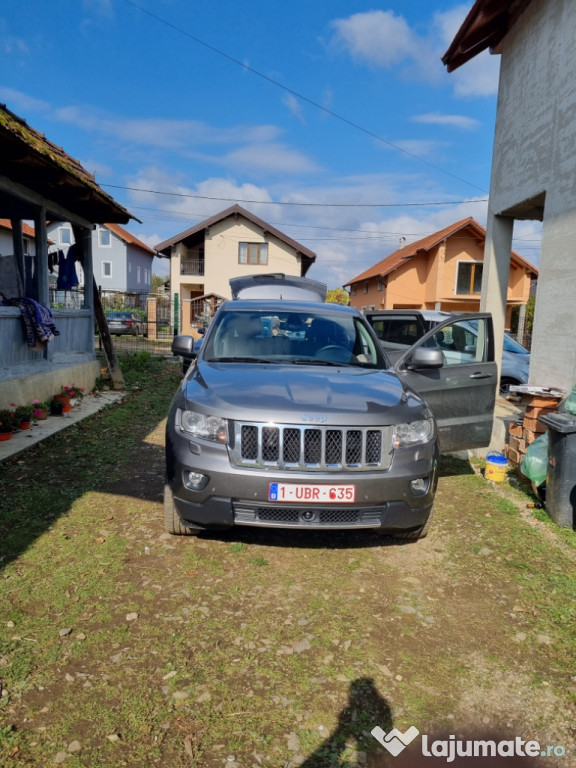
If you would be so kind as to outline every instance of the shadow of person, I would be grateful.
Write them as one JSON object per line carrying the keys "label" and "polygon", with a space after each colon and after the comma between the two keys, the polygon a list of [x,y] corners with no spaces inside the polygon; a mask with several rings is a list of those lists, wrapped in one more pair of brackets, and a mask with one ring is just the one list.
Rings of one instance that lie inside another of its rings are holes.
{"label": "shadow of person", "polygon": [[[357,764],[355,757],[357,751],[364,751],[360,743],[368,737],[364,735],[377,725],[387,732],[393,725],[392,712],[389,704],[379,693],[372,678],[358,678],[351,682],[346,705],[339,715],[337,726],[319,747],[301,763],[292,761],[286,765],[294,768],[298,765],[302,768],[354,768]],[[368,762],[363,764],[370,768],[370,756],[368,756]]]}

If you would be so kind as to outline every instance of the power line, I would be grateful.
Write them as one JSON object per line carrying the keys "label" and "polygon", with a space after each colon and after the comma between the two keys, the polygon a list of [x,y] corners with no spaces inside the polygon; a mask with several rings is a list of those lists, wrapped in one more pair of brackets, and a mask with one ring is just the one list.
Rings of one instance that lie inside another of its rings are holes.
{"label": "power line", "polygon": [[219,49],[173,23],[142,7],[131,0],[122,0],[127,4],[135,8],[161,23],[240,67],[327,114],[372,138],[406,155],[423,163],[436,170],[484,193],[486,190],[442,168],[407,150],[362,126],[292,89],[254,68]]}
{"label": "power line", "polygon": [[186,198],[228,202],[257,204],[262,205],[282,206],[315,207],[356,208],[421,207],[425,207],[474,203],[483,203],[488,202],[488,198],[482,198],[470,200],[425,202],[421,203],[374,203],[370,204],[354,203],[324,203],[276,201],[242,200],[236,198],[207,196],[155,190],[108,184],[99,182],[100,186],[109,188],[140,192],[158,195]]}
{"label": "power line", "polygon": [[[294,228],[335,232],[359,233],[365,235],[367,239],[378,238],[411,237],[426,237],[433,233],[428,231],[422,232],[404,232],[372,230],[352,228],[315,225],[306,223],[278,222],[270,221],[272,225],[283,229]],[[167,213],[168,217],[159,215],[150,217],[159,220],[163,220],[170,217],[182,217],[188,219],[196,219],[200,221],[205,218],[205,214],[177,211],[133,205],[126,203],[131,209],[149,211],[158,214]],[[527,238],[540,233],[536,231],[531,233],[513,238],[513,242],[530,243],[542,243],[540,238],[531,239]],[[527,245],[526,248],[534,249],[540,247]],[[451,239],[459,239],[457,235]]]}

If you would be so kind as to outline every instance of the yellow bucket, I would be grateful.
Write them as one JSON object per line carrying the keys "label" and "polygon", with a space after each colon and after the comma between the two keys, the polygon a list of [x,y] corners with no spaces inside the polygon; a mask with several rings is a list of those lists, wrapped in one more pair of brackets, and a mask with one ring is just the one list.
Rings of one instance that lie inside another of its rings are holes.
{"label": "yellow bucket", "polygon": [[494,482],[501,482],[505,480],[507,476],[508,464],[506,457],[502,453],[492,452],[486,455],[485,477]]}

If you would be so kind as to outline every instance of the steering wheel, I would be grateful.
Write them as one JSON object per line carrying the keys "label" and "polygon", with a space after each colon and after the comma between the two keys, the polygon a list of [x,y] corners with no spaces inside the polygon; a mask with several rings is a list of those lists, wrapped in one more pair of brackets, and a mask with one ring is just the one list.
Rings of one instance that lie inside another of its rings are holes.
{"label": "steering wheel", "polygon": [[315,357],[324,359],[328,361],[334,362],[349,363],[351,359],[351,354],[350,350],[343,346],[335,344],[327,345],[321,348],[315,353]]}

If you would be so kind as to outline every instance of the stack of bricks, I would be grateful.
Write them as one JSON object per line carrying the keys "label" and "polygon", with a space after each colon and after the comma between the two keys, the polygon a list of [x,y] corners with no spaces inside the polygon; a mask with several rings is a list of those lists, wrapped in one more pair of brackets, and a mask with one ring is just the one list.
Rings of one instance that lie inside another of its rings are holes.
{"label": "stack of bricks", "polygon": [[542,394],[533,394],[523,393],[521,397],[521,405],[525,406],[524,416],[522,420],[509,425],[505,453],[507,460],[514,466],[519,467],[526,453],[528,446],[542,434],[547,431],[547,427],[539,421],[539,416],[556,411],[562,395]]}

